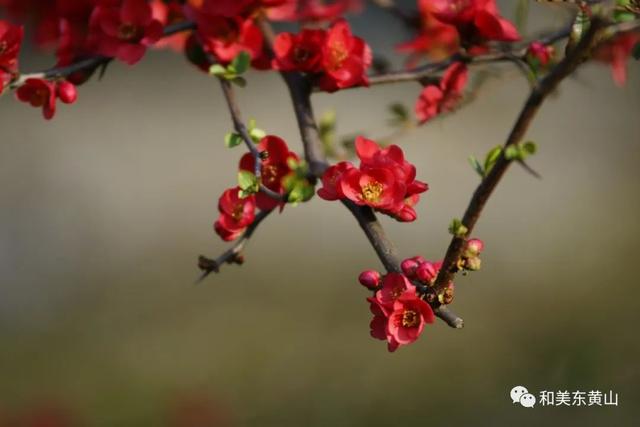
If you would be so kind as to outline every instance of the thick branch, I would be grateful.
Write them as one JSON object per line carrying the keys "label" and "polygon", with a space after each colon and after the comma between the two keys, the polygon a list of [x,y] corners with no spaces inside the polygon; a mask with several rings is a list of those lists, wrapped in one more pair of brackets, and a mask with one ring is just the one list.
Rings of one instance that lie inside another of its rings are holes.
{"label": "thick branch", "polygon": [[239,264],[243,264],[242,252],[246,244],[254,232],[260,224],[273,210],[267,210],[265,211],[260,211],[256,216],[252,224],[248,226],[246,230],[243,234],[234,244],[234,245],[217,258],[211,259],[201,255],[199,258],[198,266],[204,272],[198,281],[201,281],[213,272],[217,273],[222,265],[226,263],[231,264],[235,263]]}
{"label": "thick branch", "polygon": [[[553,92],[563,80],[573,72],[584,60],[593,47],[598,35],[604,26],[602,20],[596,19],[592,22],[589,30],[575,49],[571,52],[542,80],[535,86],[526,102],[505,143],[505,147],[521,142],[540,108],[547,96]],[[468,231],[464,236],[453,237],[447,251],[442,267],[434,285],[437,291],[441,290],[451,282],[457,271],[457,263],[464,249],[466,238],[470,235],[480,216],[484,207],[495,188],[507,170],[512,161],[505,158],[504,150],[488,174],[475,191],[463,218],[462,222]]]}

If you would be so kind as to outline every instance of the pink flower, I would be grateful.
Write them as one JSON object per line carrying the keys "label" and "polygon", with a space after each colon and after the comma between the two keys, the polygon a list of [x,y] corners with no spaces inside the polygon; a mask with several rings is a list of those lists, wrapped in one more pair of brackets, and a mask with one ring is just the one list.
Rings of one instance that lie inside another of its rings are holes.
{"label": "pink flower", "polygon": [[380,273],[374,270],[366,270],[360,274],[358,279],[360,283],[368,289],[373,290],[378,287],[381,279]]}
{"label": "pink flower", "polygon": [[376,292],[375,297],[376,301],[384,308],[391,309],[394,303],[399,297],[405,293],[416,293],[415,287],[403,274],[392,272],[385,275],[382,281],[382,288]]}
{"label": "pink flower", "polygon": [[[424,328],[425,324],[434,322],[435,316],[431,307],[414,293],[406,292],[394,301],[391,313],[389,315],[387,325],[387,338],[390,344],[405,345],[413,343],[418,339]],[[390,348],[390,352],[396,349]]]}

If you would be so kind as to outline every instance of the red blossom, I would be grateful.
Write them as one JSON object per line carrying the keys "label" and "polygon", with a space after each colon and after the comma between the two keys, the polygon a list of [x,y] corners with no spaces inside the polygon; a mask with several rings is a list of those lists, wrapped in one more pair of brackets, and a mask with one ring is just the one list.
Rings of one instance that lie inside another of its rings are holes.
{"label": "red blossom", "polygon": [[417,118],[421,124],[426,122],[440,113],[454,111],[463,95],[463,91],[468,79],[468,70],[465,64],[457,62],[448,67],[443,76],[439,85],[427,85],[422,91],[416,102],[415,111]]}
{"label": "red blossom", "polygon": [[53,82],[43,79],[29,78],[17,89],[16,94],[17,99],[30,105],[37,108],[42,108],[44,118],[50,120],[55,115],[56,107],[56,98],[58,98],[64,103],[70,104],[75,102],[77,98],[77,93],[74,85],[66,81]]}
{"label": "red blossom", "polygon": [[322,64],[324,72],[319,81],[320,89],[330,92],[349,87],[363,85],[368,87],[368,78],[366,73],[372,62],[372,55],[371,50],[364,40],[352,34],[348,23],[344,20],[337,20],[328,31],[322,51]]}
{"label": "red blossom", "polygon": [[274,44],[274,50],[275,58],[273,61],[273,67],[278,70],[285,71],[298,71],[310,73],[316,73],[322,71],[322,49],[327,33],[323,30],[311,30],[305,29],[300,34],[284,33],[280,33],[276,38]]}
{"label": "red blossom", "polygon": [[344,198],[344,194],[343,194],[339,184],[342,176],[345,172],[355,168],[351,163],[343,161],[336,164],[328,168],[322,176],[322,181],[323,187],[317,191],[318,196],[325,200],[332,201]]}
{"label": "red blossom", "polygon": [[406,53],[410,55],[406,65],[412,69],[420,59],[425,58],[434,61],[439,61],[449,57],[457,51],[459,47],[459,39],[458,32],[455,27],[437,20],[429,11],[425,6],[424,2],[419,3],[421,21],[420,22],[420,30],[417,36],[410,41],[400,44],[395,48],[402,53]]}
{"label": "red blossom", "polygon": [[103,55],[116,58],[130,65],[137,63],[144,55],[147,49],[161,38],[163,31],[163,26],[159,21],[153,18],[151,6],[144,0],[123,0],[121,4],[114,4],[110,0],[108,4],[102,3],[95,8],[91,17],[92,36],[98,52]]}
{"label": "red blossom", "polygon": [[362,0],[288,0],[281,1],[279,6],[268,10],[268,14],[269,18],[274,20],[297,21],[309,22],[310,21],[329,21],[337,19],[347,12],[356,12],[362,10]]}
{"label": "red blossom", "polygon": [[[198,28],[197,33],[205,51],[215,56],[218,61],[225,64],[229,63],[241,52],[247,52],[253,61],[253,65],[265,69],[269,65],[263,54],[263,37],[262,33],[254,21],[252,17],[246,17],[236,14],[228,14],[231,10],[226,8],[226,2],[220,4],[218,0],[205,0],[202,6],[198,8],[188,8],[188,15],[194,19]],[[230,2],[228,7],[234,7]]]}
{"label": "red blossom", "polygon": [[384,308],[390,310],[393,306],[394,302],[402,295],[405,293],[416,293],[415,287],[403,274],[392,272],[383,277],[382,284],[382,288],[376,292],[375,297],[376,301]]}
{"label": "red blossom", "polygon": [[358,281],[359,279],[360,284],[371,290],[375,289],[379,286],[381,278],[380,273],[374,270],[369,270],[362,272],[359,276]]}
{"label": "red blossom", "polygon": [[[186,19],[183,6],[178,0],[152,0],[150,4],[152,9],[152,17],[157,20],[164,26],[166,26],[187,20]],[[187,31],[183,31],[168,37],[161,38],[154,46],[154,48],[162,49],[163,48],[169,48],[177,52],[183,52],[187,39],[191,33]]]}
{"label": "red blossom", "polygon": [[224,240],[229,241],[234,240],[240,236],[248,226],[254,221],[256,204],[255,198],[252,194],[244,198],[240,198],[240,189],[237,187],[226,190],[219,199],[218,208],[220,215],[214,225],[215,232]]}
{"label": "red blossom", "polygon": [[[272,135],[268,135],[262,139],[258,145],[258,150],[267,154],[265,159],[261,161],[261,179],[264,186],[284,196],[285,192],[282,179],[291,172],[290,160],[298,160],[298,156],[293,152],[290,151],[285,141],[278,137]],[[256,195],[256,202],[258,207],[262,210],[270,210],[283,203],[261,192]],[[255,169],[255,161],[254,157],[251,153],[247,153],[241,158],[239,168],[253,173]]]}
{"label": "red blossom", "polygon": [[414,342],[418,339],[424,328],[425,324],[434,322],[435,316],[431,307],[414,293],[410,292],[406,292],[394,301],[391,313],[389,315],[387,325],[387,338],[390,345],[390,351],[394,351],[391,346],[400,346],[410,344]]}
{"label": "red blossom", "polygon": [[594,56],[598,60],[609,64],[611,68],[613,80],[617,85],[621,87],[625,85],[627,78],[627,62],[631,55],[634,48],[640,41],[640,33],[630,33],[620,34],[597,49]]}
{"label": "red blossom", "polygon": [[416,219],[416,214],[413,206],[419,201],[419,194],[428,190],[428,185],[415,179],[416,175],[415,166],[405,160],[403,150],[395,144],[383,149],[373,141],[360,136],[355,141],[356,152],[361,161],[359,169],[347,162],[342,162],[327,169],[322,177],[323,187],[318,192],[319,196],[326,200],[348,199],[359,205],[366,205],[391,216],[400,221],[409,222]]}
{"label": "red blossom", "polygon": [[530,44],[527,50],[527,57],[530,63],[537,67],[546,67],[551,61],[553,57],[554,51],[553,46],[548,46],[541,42],[536,41]]}
{"label": "red blossom", "polygon": [[487,41],[518,41],[520,37],[514,25],[499,14],[495,0],[421,0],[421,6],[441,22],[455,26],[458,30],[462,41],[470,47],[484,44]]}

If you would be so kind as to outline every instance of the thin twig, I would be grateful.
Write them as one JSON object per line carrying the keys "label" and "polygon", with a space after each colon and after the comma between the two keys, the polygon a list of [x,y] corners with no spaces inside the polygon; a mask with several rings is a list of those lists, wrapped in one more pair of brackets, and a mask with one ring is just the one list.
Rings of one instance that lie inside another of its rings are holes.
{"label": "thin twig", "polygon": [[[26,73],[22,74],[11,84],[11,88],[15,88],[23,84],[28,78],[51,78],[66,77],[77,72],[85,70],[95,69],[100,66],[108,64],[113,58],[100,55],[82,59],[67,66],[51,68],[42,72]],[[195,29],[195,23],[189,21],[185,21],[165,26],[163,33],[163,37],[167,37],[178,33]]]}
{"label": "thin twig", "polygon": [[231,264],[235,263],[239,264],[243,264],[242,252],[252,235],[259,225],[273,210],[265,210],[258,213],[252,223],[247,228],[240,238],[234,243],[234,245],[217,258],[211,259],[201,255],[199,258],[198,266],[204,272],[196,282],[200,282],[213,272],[218,273],[221,266],[226,263]]}
{"label": "thin twig", "polygon": [[254,161],[254,173],[260,185],[260,191],[272,198],[281,201],[285,200],[281,194],[270,189],[261,183],[262,163],[261,154],[250,135],[241,117],[240,110],[235,97],[235,92],[230,82],[223,78],[219,78],[221,87],[231,115],[235,130],[240,136],[253,157]]}
{"label": "thin twig", "polygon": [[[552,69],[550,73],[534,87],[508,137],[503,147],[519,143],[524,137],[538,111],[545,100],[558,86],[569,75],[580,65],[591,50],[598,35],[605,26],[604,22],[599,19],[594,19],[587,33],[574,50]],[[513,160],[506,159],[503,149],[501,155],[476,190],[462,219],[462,223],[468,231],[462,236],[454,236],[447,250],[442,267],[434,285],[436,292],[441,291],[451,282],[457,271],[457,264],[464,249],[466,239],[472,231],[480,216],[482,211],[493,191]]]}

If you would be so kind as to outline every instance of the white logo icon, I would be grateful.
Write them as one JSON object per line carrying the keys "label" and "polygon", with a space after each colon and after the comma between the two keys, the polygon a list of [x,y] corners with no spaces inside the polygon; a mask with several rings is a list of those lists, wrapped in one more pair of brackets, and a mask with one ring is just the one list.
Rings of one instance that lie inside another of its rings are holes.
{"label": "white logo icon", "polygon": [[536,401],[536,397],[528,392],[526,388],[522,386],[513,387],[510,393],[510,396],[514,404],[515,403],[520,403],[523,407],[532,408],[535,406]]}
{"label": "white logo icon", "polygon": [[522,406],[528,408],[533,408],[536,402],[536,398],[533,394],[526,393],[520,397],[520,401],[519,401]]}
{"label": "white logo icon", "polygon": [[513,387],[510,393],[510,396],[514,404],[515,403],[519,403],[521,398],[524,394],[528,394],[528,390],[525,387],[521,386],[515,386],[517,387]]}

